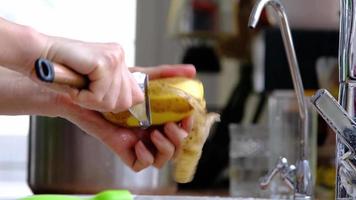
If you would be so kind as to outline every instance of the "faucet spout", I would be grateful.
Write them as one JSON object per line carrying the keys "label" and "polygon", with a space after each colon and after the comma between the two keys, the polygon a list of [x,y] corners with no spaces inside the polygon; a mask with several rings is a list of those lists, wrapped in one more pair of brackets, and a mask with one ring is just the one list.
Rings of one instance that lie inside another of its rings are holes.
{"label": "faucet spout", "polygon": [[267,4],[271,1],[269,0],[263,0],[259,2],[254,6],[249,19],[248,26],[251,28],[256,28],[258,22],[261,14],[263,10],[266,5]]}
{"label": "faucet spout", "polygon": [[279,0],[259,0],[255,5],[252,10],[249,20],[249,24],[248,24],[251,29],[256,27],[263,9],[269,4],[278,14],[280,22],[280,25],[283,41],[285,48],[292,78],[293,83],[295,90],[298,102],[299,108],[299,114],[302,120],[303,119],[307,118],[307,109],[306,102],[304,96],[304,90],[299,70],[299,66],[296,55],[289,25],[288,21],[284,7]]}
{"label": "faucet spout", "polygon": [[249,20],[249,27],[255,28],[259,20],[262,11],[268,4],[277,12],[280,19],[280,27],[288,62],[293,84],[298,104],[299,114],[301,121],[302,128],[302,132],[299,139],[300,147],[300,155],[296,165],[297,169],[297,175],[296,192],[303,195],[310,196],[312,192],[312,184],[310,168],[308,158],[308,152],[309,150],[307,145],[308,143],[308,125],[309,123],[307,106],[304,95],[304,90],[295,51],[290,29],[284,7],[279,0],[258,0],[255,5],[251,13]]}

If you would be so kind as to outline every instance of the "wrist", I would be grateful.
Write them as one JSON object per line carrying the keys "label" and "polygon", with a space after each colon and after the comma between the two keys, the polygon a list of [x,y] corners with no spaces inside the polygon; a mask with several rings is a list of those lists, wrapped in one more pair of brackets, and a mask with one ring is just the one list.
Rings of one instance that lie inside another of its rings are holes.
{"label": "wrist", "polygon": [[23,75],[12,70],[0,67],[0,85],[5,86],[0,88],[0,92],[1,96],[0,101],[0,115],[36,115],[47,116],[52,117],[63,116],[70,104],[70,98],[66,95],[62,93],[57,92],[47,87],[38,84]]}
{"label": "wrist", "polygon": [[69,119],[71,115],[70,113],[76,112],[80,112],[78,109],[79,106],[73,103],[71,99],[68,95],[60,94],[62,93],[57,93],[51,105],[54,106],[51,110],[51,113],[49,113],[53,116],[64,118],[69,120]]}
{"label": "wrist", "polygon": [[19,72],[29,77],[34,69],[34,64],[37,59],[41,57],[45,57],[47,54],[48,50],[50,47],[50,41],[49,37],[29,27],[23,27],[23,32],[24,36],[23,36],[27,42],[26,42],[24,47],[20,53],[23,59],[22,67],[19,71]]}
{"label": "wrist", "polygon": [[24,75],[29,76],[31,71],[34,67],[34,62],[37,58],[46,53],[49,45],[48,42],[48,36],[40,33],[28,26],[20,25],[0,18],[0,27],[2,27],[0,30],[0,41],[1,45],[4,50],[0,52],[0,60],[1,66],[11,69],[11,70],[19,72]]}

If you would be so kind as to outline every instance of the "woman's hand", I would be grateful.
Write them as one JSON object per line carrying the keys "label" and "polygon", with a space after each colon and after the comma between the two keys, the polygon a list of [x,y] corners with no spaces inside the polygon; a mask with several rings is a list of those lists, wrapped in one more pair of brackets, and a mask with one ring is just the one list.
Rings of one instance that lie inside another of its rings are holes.
{"label": "woman's hand", "polygon": [[[84,131],[102,141],[121,157],[123,161],[135,171],[139,171],[151,165],[160,167],[167,161],[173,158],[174,154],[180,150],[180,143],[190,130],[190,119],[181,121],[181,127],[173,123],[169,123],[158,129],[143,130],[137,129],[128,129],[116,126],[103,118],[100,112],[117,112],[126,110],[135,104],[143,100],[142,92],[130,72],[141,71],[147,73],[152,78],[156,78],[172,76],[180,76],[195,77],[195,67],[184,65],[163,66],[151,68],[133,68],[129,70],[125,63],[124,52],[118,44],[89,43],[41,34],[28,27],[12,23],[0,18],[0,42],[3,48],[0,52],[0,81],[0,85],[5,87],[0,87],[0,114],[14,115],[19,114],[32,114],[52,117],[57,116],[65,118],[74,123]],[[46,85],[60,92],[56,92],[33,82],[28,78],[34,73],[34,62],[39,56],[66,66],[81,74],[88,76],[90,81],[88,89],[81,90],[60,86]]]}
{"label": "woman's hand", "polygon": [[158,129],[154,128],[150,128],[145,130],[137,128],[133,129],[123,128],[113,124],[105,120],[100,113],[74,106],[69,114],[66,118],[80,127],[84,131],[100,140],[121,158],[124,163],[135,171],[139,171],[152,165],[160,169],[165,163],[173,158],[176,153],[180,151],[181,143],[191,129],[191,119],[189,118],[182,121],[180,126],[174,123],[168,123]]}
{"label": "woman's hand", "polygon": [[[108,146],[130,167],[135,171],[139,171],[147,167],[152,165],[158,168],[162,167],[165,163],[173,158],[180,150],[183,139],[187,136],[191,129],[192,125],[192,118],[189,117],[183,120],[179,124],[173,123],[168,123],[160,127],[151,127],[145,130],[137,128],[131,129],[120,127],[111,123],[104,119],[100,113],[77,106],[71,103],[70,100],[65,98],[61,100],[66,106],[66,111],[63,116],[80,127],[84,131],[100,140]],[[174,76],[184,76],[193,78],[196,72],[194,67],[190,65],[164,65],[157,67],[151,67],[143,68],[139,67],[129,68],[133,71],[140,71],[146,73],[153,79],[158,78]]]}
{"label": "woman's hand", "polygon": [[10,22],[4,19],[0,18],[0,42],[1,46],[0,55],[0,65],[29,77],[36,81],[34,64],[37,59],[41,57],[66,66],[71,69],[89,78],[90,82],[88,88],[80,90],[54,84],[47,84],[50,88],[69,94],[72,98],[73,102],[83,107],[94,110],[103,112],[110,111],[117,112],[126,110],[133,105],[143,100],[143,94],[138,85],[129,71],[125,63],[124,53],[120,45],[112,43],[93,43],[50,36],[42,34],[31,28]]}
{"label": "woman's hand", "polygon": [[[129,129],[117,126],[104,119],[101,113],[88,109],[82,107],[74,103],[68,95],[56,92],[46,87],[40,86],[21,74],[0,67],[0,85],[6,85],[9,87],[0,87],[0,94],[3,96],[0,99],[0,114],[12,115],[23,114],[29,114],[64,118],[75,124],[85,132],[105,143],[109,147],[130,167],[135,171],[139,171],[151,165],[160,168],[169,160],[173,158],[176,153],[180,151],[181,142],[187,136],[190,131],[192,124],[191,118],[184,119],[179,125],[175,123],[168,123],[160,127],[152,127],[146,130],[138,129]],[[187,65],[174,65],[149,68],[132,68],[133,70],[146,72],[153,78],[157,78],[171,76],[180,76],[195,77],[195,68]]]}
{"label": "woman's hand", "polygon": [[[46,84],[57,90],[65,91],[72,97],[73,102],[85,108],[102,112],[118,112],[126,110],[133,105],[143,101],[143,94],[125,63],[124,52],[119,44],[111,43],[91,43],[54,37],[49,37],[47,50],[43,53],[42,57],[63,65],[89,78],[89,85],[87,89],[76,89],[64,86],[60,86],[55,84]],[[33,70],[32,74],[35,74]]]}
{"label": "woman's hand", "polygon": [[185,64],[177,64],[173,65],[162,65],[154,67],[133,67],[129,68],[131,72],[141,72],[147,74],[148,74],[150,79],[155,79],[167,77],[184,76],[184,77],[193,78],[196,76],[196,70],[194,66],[193,65]]}

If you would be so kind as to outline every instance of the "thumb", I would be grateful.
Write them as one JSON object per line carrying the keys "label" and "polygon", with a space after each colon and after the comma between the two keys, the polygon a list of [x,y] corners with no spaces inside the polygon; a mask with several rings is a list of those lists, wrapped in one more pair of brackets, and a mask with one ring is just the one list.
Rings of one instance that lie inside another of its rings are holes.
{"label": "thumb", "polygon": [[129,73],[130,79],[131,89],[132,99],[132,103],[133,105],[143,102],[145,97],[143,92],[139,86],[137,81],[134,78],[131,73]]}

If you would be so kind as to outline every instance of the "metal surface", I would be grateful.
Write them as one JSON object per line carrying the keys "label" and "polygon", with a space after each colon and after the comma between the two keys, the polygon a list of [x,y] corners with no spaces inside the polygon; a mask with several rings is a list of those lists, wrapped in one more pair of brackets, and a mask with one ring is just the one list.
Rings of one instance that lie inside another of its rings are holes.
{"label": "metal surface", "polygon": [[329,92],[324,89],[321,89],[315,94],[311,100],[312,104],[314,105],[318,112],[323,118],[339,137],[342,143],[347,146],[350,151],[354,154],[356,146],[356,123],[349,117],[347,113],[337,102],[331,95]]}
{"label": "metal surface", "polygon": [[151,124],[151,119],[150,100],[148,94],[148,82],[149,80],[148,75],[140,72],[136,72],[132,73],[133,76],[137,82],[141,90],[143,91],[144,95],[144,102],[137,104],[133,106],[129,109],[130,112],[139,122],[140,127],[144,128],[148,128]]}
{"label": "metal surface", "polygon": [[351,79],[352,80],[356,80],[356,72],[354,63],[356,58],[356,46],[355,35],[356,31],[355,22],[355,12],[356,6],[354,0],[340,0],[341,5],[340,6],[340,25],[339,50],[340,72],[340,82],[346,82]]}
{"label": "metal surface", "polygon": [[318,112],[338,136],[338,142],[344,146],[346,151],[342,153],[338,159],[338,183],[339,195],[343,194],[341,198],[348,197],[356,197],[356,169],[355,165],[356,161],[355,157],[356,141],[356,125],[355,120],[351,119],[349,115],[344,108],[339,105],[337,101],[333,98],[329,92],[324,89],[321,89],[315,94],[311,100],[314,106]]}
{"label": "metal surface", "polygon": [[97,193],[107,189],[128,189],[134,193],[139,194],[173,194],[176,190],[176,185],[171,177],[171,170],[169,165],[160,170],[152,167],[136,173],[129,168],[111,151],[103,144],[93,137],[86,134],[73,124],[61,118],[52,118],[35,116],[31,116],[29,140],[29,150],[28,183],[31,189],[35,193],[48,193],[89,194]]}
{"label": "metal surface", "polygon": [[[356,97],[355,93],[356,77],[356,40],[356,28],[355,24],[356,10],[355,0],[340,0],[340,15],[339,50],[339,77],[340,81],[339,94],[339,103],[346,111],[350,119],[355,119],[355,105]],[[344,144],[342,137],[337,137],[337,150],[336,155],[337,167],[336,190],[336,198],[339,199],[349,198],[355,195],[353,191],[343,183],[345,182],[344,175],[347,175],[344,170],[345,164],[344,160],[345,156],[348,152],[353,151],[351,148]],[[348,176],[353,182],[356,181],[356,176]],[[351,173],[356,173],[354,172],[348,171]]]}
{"label": "metal surface", "polygon": [[297,97],[299,113],[302,123],[302,132],[299,139],[301,150],[299,159],[296,164],[297,170],[296,189],[296,193],[301,195],[312,196],[312,182],[308,156],[308,140],[308,123],[309,123],[307,107],[304,95],[304,90],[299,70],[299,67],[294,48],[292,37],[284,7],[279,0],[260,0],[256,2],[256,3],[251,13],[249,21],[249,25],[251,28],[255,28],[259,20],[261,13],[265,6],[270,5],[278,14],[280,22],[280,27],[289,65],[291,75],[295,92]]}
{"label": "metal surface", "polygon": [[279,174],[282,180],[294,194],[295,189],[294,182],[295,184],[296,174],[296,169],[294,165],[289,165],[287,159],[282,157],[278,161],[275,168],[261,181],[260,185],[262,188],[266,188],[270,183],[275,176]]}

